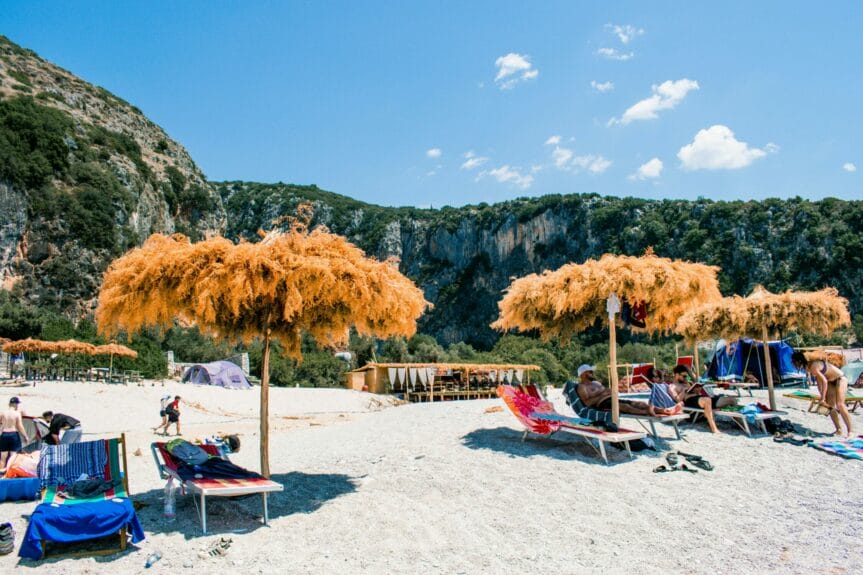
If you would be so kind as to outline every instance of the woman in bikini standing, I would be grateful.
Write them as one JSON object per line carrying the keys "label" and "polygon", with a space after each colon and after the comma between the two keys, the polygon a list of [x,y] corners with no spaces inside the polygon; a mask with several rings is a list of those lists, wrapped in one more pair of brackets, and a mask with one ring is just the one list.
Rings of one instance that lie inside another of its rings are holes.
{"label": "woman in bikini standing", "polygon": [[816,381],[820,394],[820,403],[832,409],[829,414],[836,428],[835,435],[843,435],[842,428],[840,422],[840,416],[847,429],[847,437],[852,437],[852,427],[850,415],[845,402],[848,385],[847,378],[839,368],[825,360],[821,359],[809,360],[803,352],[797,351],[792,354],[791,360],[794,366],[807,372],[810,379]]}

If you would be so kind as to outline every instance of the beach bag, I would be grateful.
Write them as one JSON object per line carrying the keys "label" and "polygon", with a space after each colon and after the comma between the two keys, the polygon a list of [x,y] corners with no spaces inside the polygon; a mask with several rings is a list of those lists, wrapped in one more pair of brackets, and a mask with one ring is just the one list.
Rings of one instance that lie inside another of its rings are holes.
{"label": "beach bag", "polygon": [[192,444],[185,440],[181,439],[170,441],[166,446],[166,450],[170,453],[172,457],[189,465],[198,465],[207,461],[211,457],[204,449],[199,446]]}

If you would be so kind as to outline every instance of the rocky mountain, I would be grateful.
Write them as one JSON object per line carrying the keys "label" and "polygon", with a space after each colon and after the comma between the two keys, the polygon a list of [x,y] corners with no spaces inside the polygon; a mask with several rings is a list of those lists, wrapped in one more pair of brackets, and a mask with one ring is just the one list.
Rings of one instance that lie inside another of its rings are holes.
{"label": "rocky mountain", "polygon": [[226,219],[220,199],[185,149],[133,106],[104,89],[88,83],[0,36],[0,286],[16,291],[32,305],[59,307],[74,315],[91,311],[102,273],[112,259],[155,232],[180,231],[194,237],[223,232]]}
{"label": "rocky mountain", "polygon": [[499,336],[487,326],[497,316],[497,302],[512,277],[558,267],[567,262],[596,258],[607,252],[637,255],[652,247],[658,255],[719,265],[722,292],[746,294],[758,283],[778,292],[791,288],[816,289],[832,284],[850,301],[853,312],[863,311],[863,202],[830,199],[816,202],[801,199],[734,202],[623,199],[593,195],[548,196],[500,203],[435,210],[378,207],[311,187],[226,182],[217,184],[228,214],[227,235],[250,238],[280,215],[292,213],[300,202],[311,201],[315,207],[316,219],[378,257],[398,256],[402,270],[420,284],[435,307],[421,319],[420,329],[444,343],[463,341],[487,349]]}
{"label": "rocky mountain", "polygon": [[659,255],[719,265],[723,293],[747,293],[758,283],[772,290],[815,289],[832,284],[851,301],[859,340],[863,335],[863,201],[789,199],[745,202],[650,200],[579,195],[559,195],[437,210],[375,206],[310,186],[240,182],[209,183],[184,148],[133,106],[55,66],[0,36],[0,285],[19,302],[30,307],[58,310],[73,319],[91,312],[102,274],[111,260],[155,232],[183,232],[194,239],[217,233],[254,240],[259,229],[269,229],[280,216],[294,214],[299,202],[313,202],[316,224],[324,224],[379,258],[398,256],[402,271],[415,280],[435,307],[420,322],[420,330],[447,344],[462,341],[487,349],[499,336],[487,326],[497,315],[497,301],[512,278],[605,254],[642,254],[649,245]]}

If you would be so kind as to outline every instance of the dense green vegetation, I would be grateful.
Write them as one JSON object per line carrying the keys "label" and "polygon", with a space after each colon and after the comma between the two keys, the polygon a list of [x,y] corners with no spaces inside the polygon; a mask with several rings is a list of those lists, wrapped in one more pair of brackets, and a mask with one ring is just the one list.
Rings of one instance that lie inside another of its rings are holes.
{"label": "dense green vegetation", "polygon": [[[227,237],[255,241],[259,229],[268,229],[304,202],[313,202],[316,224],[324,224],[378,258],[399,255],[401,270],[421,286],[434,306],[419,322],[420,334],[410,339],[373,340],[353,336],[350,346],[355,367],[369,361],[458,361],[496,363],[538,363],[550,382],[564,381],[579,363],[607,364],[607,332],[595,327],[567,344],[543,343],[529,335],[500,335],[487,326],[497,315],[497,302],[512,278],[609,253],[638,255],[651,246],[658,255],[718,265],[722,292],[747,294],[757,283],[775,291],[833,286],[850,300],[854,326],[831,341],[844,344],[863,341],[863,201],[776,199],[762,201],[650,200],[579,195],[555,195],[454,208],[426,209],[372,205],[311,186],[223,181],[215,184],[227,211]],[[100,343],[88,315],[103,272],[113,258],[141,242],[131,223],[134,218],[155,216],[137,205],[146,192],[152,212],[163,212],[162,197],[176,230],[198,240],[196,223],[221,209],[207,186],[179,164],[164,163],[164,177],[157,178],[130,126],[114,131],[101,127],[105,105],[122,109],[119,119],[141,111],[102,88],[82,84],[85,93],[100,100],[98,113],[84,100],[77,104],[84,122],[50,106],[74,102],[25,74],[31,67],[15,65],[13,58],[40,59],[0,35],[0,57],[14,89],[29,96],[0,99],[0,182],[26,201],[25,237],[10,248],[23,250],[10,272],[18,281],[12,291],[0,290],[0,337],[73,338]],[[261,343],[214,342],[190,328],[137,335],[130,344],[142,354],[138,360],[117,360],[120,368],[137,369],[154,378],[165,373],[164,351],[174,350],[179,361],[209,361],[248,351],[253,371],[260,376]],[[302,365],[282,356],[277,345],[272,360],[272,382],[277,385],[340,385],[347,364],[304,339]],[[620,333],[620,362],[673,362],[675,341],[629,334]],[[174,146],[157,132],[153,167],[172,157]],[[56,70],[47,72],[60,86],[69,78]],[[799,343],[825,343],[812,337]],[[8,213],[19,214],[18,203]]]}

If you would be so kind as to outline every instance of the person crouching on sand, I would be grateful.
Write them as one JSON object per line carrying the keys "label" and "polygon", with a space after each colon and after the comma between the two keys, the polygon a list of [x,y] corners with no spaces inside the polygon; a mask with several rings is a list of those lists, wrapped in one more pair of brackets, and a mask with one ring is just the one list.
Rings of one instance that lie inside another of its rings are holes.
{"label": "person crouching on sand", "polygon": [[[179,406],[181,398],[178,394],[174,399],[174,401],[168,404],[165,409],[167,416],[167,422],[163,425],[164,430],[162,434],[167,436],[169,427],[172,423],[176,424],[176,435],[180,436],[181,433],[180,428],[180,411]],[[162,428],[162,426],[156,429]]]}

